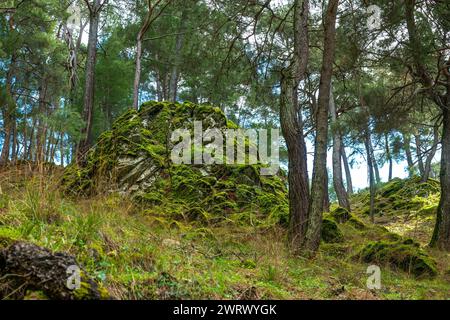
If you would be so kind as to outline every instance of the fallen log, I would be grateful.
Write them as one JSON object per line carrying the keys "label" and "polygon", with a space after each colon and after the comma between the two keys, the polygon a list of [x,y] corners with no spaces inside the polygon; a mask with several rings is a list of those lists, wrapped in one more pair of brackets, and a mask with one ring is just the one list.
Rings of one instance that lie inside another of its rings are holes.
{"label": "fallen log", "polygon": [[88,276],[73,256],[65,253],[54,253],[49,250],[30,243],[22,242],[16,242],[0,251],[0,300],[5,299],[23,299],[27,294],[27,292],[41,292],[46,298],[54,300],[90,300],[109,299],[109,295],[102,285]]}

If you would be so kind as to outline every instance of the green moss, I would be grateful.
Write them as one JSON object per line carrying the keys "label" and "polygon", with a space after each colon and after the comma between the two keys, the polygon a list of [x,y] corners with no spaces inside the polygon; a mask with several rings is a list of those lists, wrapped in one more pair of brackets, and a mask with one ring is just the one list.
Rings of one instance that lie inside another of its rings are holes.
{"label": "green moss", "polygon": [[437,273],[435,261],[418,247],[408,241],[402,242],[393,242],[379,241],[369,243],[360,251],[359,256],[364,262],[386,264],[412,274],[417,277],[434,277]]}
{"label": "green moss", "polygon": [[324,218],[322,224],[321,235],[321,239],[325,242],[329,243],[340,242],[343,240],[343,235],[336,222],[332,219],[328,218]]}
{"label": "green moss", "polygon": [[387,239],[391,241],[398,241],[402,240],[402,237],[399,235],[395,233],[390,231],[385,227],[377,225],[376,225],[372,227],[374,228],[374,229]]}
{"label": "green moss", "polygon": [[363,230],[367,228],[367,226],[359,219],[353,216],[348,220],[348,224],[352,225],[355,228],[359,230]]}
{"label": "green moss", "polygon": [[[403,179],[395,178],[388,182],[380,186],[376,193],[375,204],[375,213],[381,216],[386,215],[407,215],[418,212],[421,215],[430,215],[434,214],[439,200],[440,192],[439,182],[433,179],[429,179],[426,183],[422,183],[420,177],[414,177],[409,179]],[[370,198],[368,192],[365,191],[352,197],[352,203],[358,203],[358,211],[364,214],[369,215],[369,210]]]}
{"label": "green moss", "polygon": [[338,207],[336,208],[330,212],[331,216],[336,222],[340,223],[344,223],[348,221],[352,216],[348,210],[344,208],[340,207]]}
{"label": "green moss", "polygon": [[435,216],[437,212],[438,204],[439,203],[435,203],[430,205],[425,205],[424,207],[420,209],[419,214],[422,215],[430,215]]}
{"label": "green moss", "polygon": [[102,284],[95,282],[91,280],[87,281],[87,279],[83,271],[81,273],[81,277],[80,288],[73,290],[73,297],[77,300],[87,300],[96,299],[97,295],[101,299],[110,299],[110,295],[108,291],[104,288]]}
{"label": "green moss", "polygon": [[23,299],[24,300],[48,300],[48,297],[41,291],[34,291],[28,290],[25,295]]}
{"label": "green moss", "polygon": [[[112,130],[103,134],[96,145],[87,155],[85,160],[81,165],[73,164],[67,168],[62,179],[65,189],[76,194],[90,195],[117,187],[123,194],[130,195],[145,206],[152,206],[149,212],[171,216],[176,219],[182,218],[208,223],[222,219],[231,222],[235,217],[240,221],[250,221],[265,226],[273,225],[278,223],[287,224],[288,218],[288,205],[286,184],[280,176],[260,177],[261,165],[175,165],[170,162],[170,152],[172,143],[169,139],[172,130],[178,128],[193,129],[194,121],[201,121],[204,129],[212,127],[223,129],[233,127],[220,109],[207,105],[198,105],[187,102],[183,103],[157,102],[151,101],[143,104],[139,111],[130,110],[118,118],[112,126]],[[252,216],[245,219],[244,214]]]}
{"label": "green moss", "polygon": [[9,227],[4,226],[0,226],[0,248],[2,247],[6,247],[8,246],[15,241],[20,239],[22,237],[21,236],[20,232],[16,230]]}

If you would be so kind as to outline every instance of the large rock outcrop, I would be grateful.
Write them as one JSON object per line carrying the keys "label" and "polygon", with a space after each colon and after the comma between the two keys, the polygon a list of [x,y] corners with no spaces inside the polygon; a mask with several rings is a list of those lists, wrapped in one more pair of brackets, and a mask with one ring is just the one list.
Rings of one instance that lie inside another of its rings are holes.
{"label": "large rock outcrop", "polygon": [[176,165],[172,163],[170,156],[173,145],[170,134],[176,129],[192,129],[195,121],[201,121],[203,129],[215,128],[219,129],[236,128],[236,125],[228,121],[220,109],[205,105],[186,103],[149,102],[142,105],[139,111],[130,110],[115,121],[111,130],[101,135],[96,146],[89,151],[82,164],[73,164],[66,169],[63,179],[64,188],[69,192],[88,195],[99,192],[118,192],[148,205],[149,213],[187,218],[193,220],[221,221],[225,220],[256,224],[272,224],[287,221],[288,211],[286,185],[283,176],[260,176],[261,165],[232,165],[218,164]]}

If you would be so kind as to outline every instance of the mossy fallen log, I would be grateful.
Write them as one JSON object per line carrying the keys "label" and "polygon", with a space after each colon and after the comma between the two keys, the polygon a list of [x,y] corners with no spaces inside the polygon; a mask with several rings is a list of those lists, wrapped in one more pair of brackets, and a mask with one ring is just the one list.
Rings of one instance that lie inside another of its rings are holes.
{"label": "mossy fallen log", "polygon": [[[5,299],[24,299],[31,292],[39,292],[41,296],[51,299],[60,300],[90,300],[109,299],[109,294],[98,282],[89,277],[83,269],[78,264],[74,257],[65,253],[54,253],[49,250],[30,243],[22,242],[16,242],[0,251],[0,300]],[[69,268],[74,266],[79,267],[79,286],[72,287],[68,286]]]}

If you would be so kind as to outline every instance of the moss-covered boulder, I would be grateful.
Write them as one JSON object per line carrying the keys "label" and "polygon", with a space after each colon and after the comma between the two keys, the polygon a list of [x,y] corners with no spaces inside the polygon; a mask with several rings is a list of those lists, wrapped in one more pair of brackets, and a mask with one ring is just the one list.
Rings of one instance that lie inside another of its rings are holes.
{"label": "moss-covered boulder", "polygon": [[366,224],[359,219],[353,216],[351,216],[347,223],[352,226],[356,229],[361,230],[363,230],[367,228]]}
{"label": "moss-covered boulder", "polygon": [[368,263],[372,263],[388,265],[395,268],[400,269],[417,277],[432,277],[437,274],[436,263],[433,259],[417,246],[415,242],[411,240],[404,240],[406,241],[390,242],[384,241],[370,242],[360,251],[359,256],[361,260]]}
{"label": "moss-covered boulder", "polygon": [[[79,265],[74,257],[65,253],[54,253],[49,250],[30,243],[22,242],[16,242],[5,248],[0,251],[0,299],[24,299],[28,294],[28,292],[41,292],[43,296],[50,299],[67,300],[90,300],[107,299],[110,297],[108,292],[103,288],[101,284],[89,277],[83,269]],[[72,288],[67,285],[70,274],[68,274],[69,267],[76,266],[80,272],[80,286]]]}
{"label": "moss-covered boulder", "polygon": [[331,217],[337,222],[340,223],[344,223],[348,221],[352,216],[350,212],[346,209],[342,207],[337,207],[330,212]]}
{"label": "moss-covered boulder", "polygon": [[[426,182],[422,182],[420,178],[416,176],[408,179],[403,179],[395,178],[388,182],[380,186],[376,193],[375,204],[375,213],[381,216],[386,215],[409,215],[412,213],[418,213],[422,215],[435,215],[437,205],[440,195],[440,186],[438,180],[430,179]],[[357,210],[364,214],[369,214],[370,209],[370,198],[367,190],[353,196],[352,202],[362,204],[362,207]]]}
{"label": "moss-covered boulder", "polygon": [[352,226],[356,229],[362,230],[367,228],[367,226],[359,219],[352,214],[346,209],[341,207],[337,207],[330,211],[330,217],[335,221],[340,224],[346,223]]}
{"label": "moss-covered boulder", "polygon": [[81,164],[73,164],[66,169],[62,182],[65,190],[72,193],[90,195],[99,192],[119,192],[147,206],[149,215],[158,216],[180,218],[205,222],[228,221],[268,225],[278,223],[286,223],[288,219],[288,204],[286,183],[284,176],[261,176],[260,171],[262,165],[188,164],[177,165],[172,163],[170,156],[174,143],[171,139],[171,133],[176,129],[194,129],[194,121],[201,121],[203,130],[214,128],[221,130],[230,128],[235,129],[237,126],[228,121],[221,110],[212,106],[187,103],[148,102],[142,105],[139,111],[130,110],[116,120],[111,130],[102,134],[95,147],[90,150]]}
{"label": "moss-covered boulder", "polygon": [[327,217],[323,219],[321,233],[321,238],[324,242],[329,243],[334,243],[343,241],[343,235],[337,224],[333,219]]}

